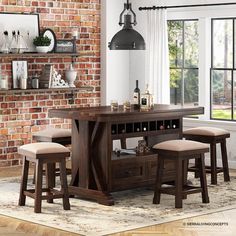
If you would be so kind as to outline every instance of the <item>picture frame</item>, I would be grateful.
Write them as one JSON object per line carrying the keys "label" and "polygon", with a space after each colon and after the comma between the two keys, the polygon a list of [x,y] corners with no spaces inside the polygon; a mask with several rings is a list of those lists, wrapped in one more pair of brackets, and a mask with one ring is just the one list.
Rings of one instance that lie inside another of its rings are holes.
{"label": "picture frame", "polygon": [[9,44],[11,43],[14,31],[17,36],[19,31],[20,36],[24,41],[27,46],[27,50],[23,51],[26,52],[35,52],[36,50],[34,45],[33,44],[33,40],[37,35],[38,37],[40,32],[39,21],[39,14],[35,13],[31,14],[17,13],[9,13],[1,12],[0,15],[0,42],[4,42],[5,37],[4,33],[6,30],[8,34]]}
{"label": "picture frame", "polygon": [[21,84],[20,83],[22,79],[28,79],[28,62],[25,60],[13,60],[12,63],[12,75],[13,89],[19,89],[21,88]]}
{"label": "picture frame", "polygon": [[39,88],[44,89],[51,88],[52,79],[53,65],[51,64],[45,64],[43,69],[42,72],[42,73],[39,79]]}
{"label": "picture frame", "polygon": [[59,39],[61,40],[56,40],[56,45],[55,52],[60,53],[76,53],[76,40],[74,39]]}

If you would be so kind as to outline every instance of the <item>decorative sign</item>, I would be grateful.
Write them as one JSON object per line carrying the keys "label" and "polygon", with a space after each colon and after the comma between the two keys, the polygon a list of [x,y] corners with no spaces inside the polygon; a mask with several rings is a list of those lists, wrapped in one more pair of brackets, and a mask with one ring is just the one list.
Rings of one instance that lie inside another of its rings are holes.
{"label": "decorative sign", "polygon": [[55,51],[58,53],[76,53],[76,40],[74,39],[70,40],[57,40],[56,43],[56,47]]}
{"label": "decorative sign", "polygon": [[61,76],[55,69],[54,67],[53,70],[51,80],[51,88],[58,88],[65,87],[69,87],[68,83],[66,82],[62,79],[61,80]]}

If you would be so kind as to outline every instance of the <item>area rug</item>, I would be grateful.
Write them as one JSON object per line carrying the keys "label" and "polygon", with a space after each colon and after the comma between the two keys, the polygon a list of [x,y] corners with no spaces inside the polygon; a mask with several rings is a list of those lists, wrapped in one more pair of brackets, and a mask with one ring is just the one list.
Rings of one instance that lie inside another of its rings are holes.
{"label": "area rug", "polygon": [[[174,209],[174,196],[162,194],[161,199],[161,205],[152,205],[153,192],[151,189],[141,188],[133,190],[117,192],[112,194],[115,201],[115,206],[105,206],[89,201],[74,198],[70,199],[71,207],[71,211],[64,211],[62,207],[62,202],[59,198],[54,204],[49,204],[45,201],[43,201],[41,214],[37,214],[33,213],[33,200],[29,198],[26,199],[26,207],[21,207],[17,206],[19,193],[20,179],[18,178],[4,179],[0,180],[0,214],[36,223],[43,225],[60,229],[67,231],[84,235],[93,236],[107,235],[128,230],[186,218],[224,210],[236,208],[236,177],[231,177],[231,182],[225,183],[222,179],[222,175],[220,175],[218,186],[209,185],[208,188],[210,199],[210,204],[204,204],[202,203],[200,194],[193,194],[188,196],[188,199],[184,200],[183,209]],[[194,178],[190,179],[195,183],[199,183]]]}

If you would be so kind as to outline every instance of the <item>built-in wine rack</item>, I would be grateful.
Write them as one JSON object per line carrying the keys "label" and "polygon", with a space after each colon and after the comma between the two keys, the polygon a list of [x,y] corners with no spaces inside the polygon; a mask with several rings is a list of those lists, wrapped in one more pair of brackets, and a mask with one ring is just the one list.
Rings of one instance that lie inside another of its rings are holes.
{"label": "built-in wine rack", "polygon": [[180,120],[178,119],[172,119],[170,120],[155,120],[139,122],[128,123],[124,123],[112,124],[111,127],[111,134],[114,135],[139,133],[166,130],[180,129]]}

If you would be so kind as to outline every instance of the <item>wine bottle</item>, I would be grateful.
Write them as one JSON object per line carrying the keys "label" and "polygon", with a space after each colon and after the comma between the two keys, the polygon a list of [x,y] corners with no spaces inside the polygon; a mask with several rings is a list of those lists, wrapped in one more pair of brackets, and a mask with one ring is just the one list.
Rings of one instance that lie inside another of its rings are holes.
{"label": "wine bottle", "polygon": [[134,89],[133,98],[134,109],[139,109],[140,107],[140,90],[138,86],[138,80],[136,80],[136,88]]}

